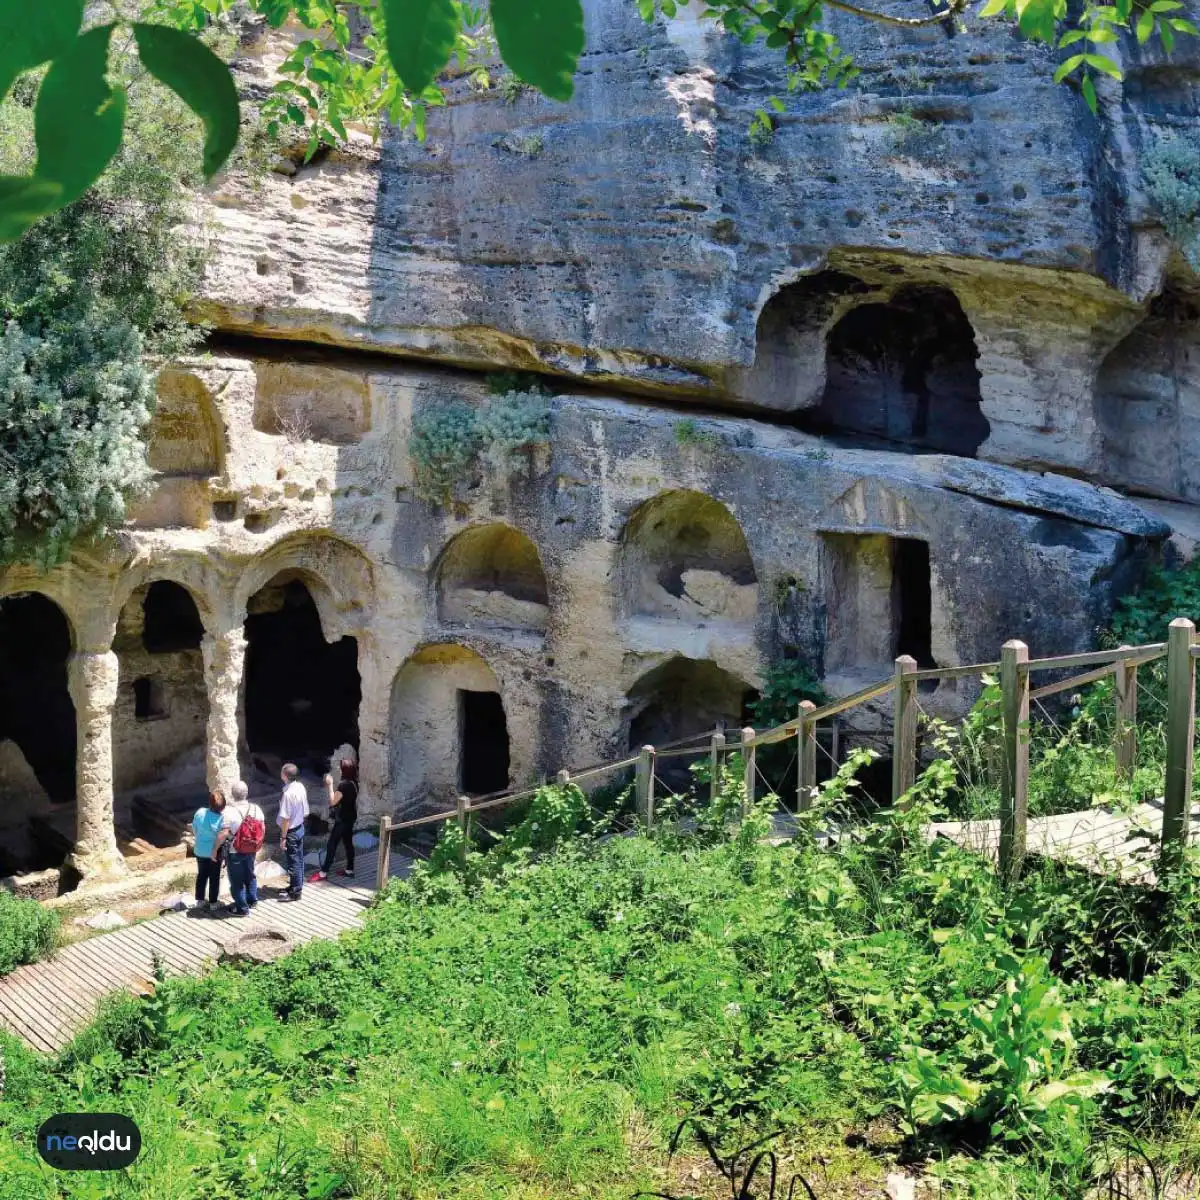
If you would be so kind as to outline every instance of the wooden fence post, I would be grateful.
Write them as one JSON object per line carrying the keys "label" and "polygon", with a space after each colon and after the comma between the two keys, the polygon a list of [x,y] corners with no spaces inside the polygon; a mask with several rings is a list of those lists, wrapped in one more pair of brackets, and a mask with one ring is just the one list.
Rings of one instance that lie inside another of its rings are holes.
{"label": "wooden fence post", "polygon": [[469,839],[469,829],[470,817],[468,809],[469,803],[469,797],[462,795],[458,795],[456,805],[457,818],[461,835],[460,862],[465,866],[467,858]]}
{"label": "wooden fence post", "polygon": [[643,820],[648,831],[652,828],[654,816],[654,786],[655,748],[650,745],[645,745],[641,749],[636,769],[636,799],[637,811]]}
{"label": "wooden fence post", "polygon": [[1166,770],[1161,848],[1161,869],[1164,874],[1178,864],[1188,837],[1194,755],[1195,671],[1191,650],[1195,640],[1195,625],[1187,618],[1177,618],[1170,623],[1168,633],[1167,678]]}
{"label": "wooden fence post", "polygon": [[915,783],[916,767],[916,741],[917,723],[916,680],[909,677],[919,668],[915,658],[909,655],[901,655],[895,659],[895,679],[894,688],[892,799],[896,805]]}
{"label": "wooden fence post", "polygon": [[723,731],[719,730],[711,736],[710,751],[710,803],[715,805],[719,793],[720,781],[726,739]]}
{"label": "wooden fence post", "polygon": [[744,759],[744,790],[742,812],[743,817],[748,815],[754,803],[756,762],[755,732],[753,728],[745,727],[742,731],[742,751]]}
{"label": "wooden fence post", "polygon": [[389,816],[385,815],[380,822],[377,873],[377,890],[381,890],[387,883],[390,860],[390,853],[392,822]]}
{"label": "wooden fence post", "polygon": [[[1138,705],[1138,665],[1136,660],[1120,659],[1116,663],[1115,680],[1115,690],[1117,721],[1117,737],[1115,750],[1117,778],[1128,779],[1133,773],[1136,755],[1136,725]],[[1132,648],[1124,644],[1120,649],[1127,650]]]}
{"label": "wooden fence post", "polygon": [[1005,880],[1014,880],[1019,873],[1026,848],[1029,753],[1029,673],[1025,666],[1029,658],[1028,646],[1020,640],[1011,640],[1002,646],[1000,668],[1003,714],[1003,744],[998,854],[1000,871]]}
{"label": "wooden fence post", "polygon": [[800,701],[799,710],[800,724],[798,730],[798,761],[797,812],[803,811],[811,807],[816,783],[816,723],[809,715],[817,710],[814,701]]}

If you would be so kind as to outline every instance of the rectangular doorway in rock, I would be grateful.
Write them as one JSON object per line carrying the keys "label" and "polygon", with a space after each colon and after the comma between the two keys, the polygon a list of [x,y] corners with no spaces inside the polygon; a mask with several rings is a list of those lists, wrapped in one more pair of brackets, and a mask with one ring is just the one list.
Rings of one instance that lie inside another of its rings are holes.
{"label": "rectangular doorway in rock", "polygon": [[932,653],[932,599],[929,548],[924,541],[881,534],[836,534],[823,534],[827,622],[825,657],[825,676],[863,674],[877,679],[900,654],[911,654],[922,669],[936,665]]}
{"label": "rectangular doorway in rock", "polygon": [[462,793],[470,795],[482,795],[506,790],[509,780],[509,739],[506,719],[501,697],[498,693],[459,689],[458,694],[459,753],[459,780]]}
{"label": "rectangular doorway in rock", "polygon": [[932,653],[932,608],[930,560],[928,543],[917,539],[901,538],[894,541],[893,564],[893,609],[895,624],[895,656],[910,654],[922,670],[936,666]]}

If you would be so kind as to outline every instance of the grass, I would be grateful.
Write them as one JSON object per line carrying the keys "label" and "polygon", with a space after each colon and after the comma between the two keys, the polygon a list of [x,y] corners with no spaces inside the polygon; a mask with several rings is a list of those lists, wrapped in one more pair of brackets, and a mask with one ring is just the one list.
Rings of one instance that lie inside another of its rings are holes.
{"label": "grass", "polygon": [[[917,836],[927,810],[882,818],[867,835],[823,850],[814,835],[838,814],[854,784],[843,775],[792,844],[764,845],[765,809],[730,831],[722,818],[741,802],[733,773],[693,833],[532,845],[530,830],[554,817],[561,835],[577,808],[571,794],[547,788],[506,854],[442,854],[446,869],[392,885],[359,932],[303,947],[282,962],[254,968],[221,967],[203,980],[164,980],[150,999],[119,999],[55,1061],[9,1043],[0,1121],[0,1192],[6,1200],[48,1197],[258,1198],[627,1197],[639,1189],[708,1196],[726,1188],[692,1136],[668,1168],[667,1145],[679,1122],[690,1115],[726,1151],[780,1129],[779,1150],[822,1198],[878,1193],[885,1168],[944,1178],[944,1195],[1084,1197],[1097,1180],[1096,1151],[1136,1129],[1158,1155],[1192,1166],[1190,1109],[1200,1081],[1200,967],[1191,876],[1157,896],[1132,901],[1112,883],[1057,867],[1037,868],[1008,893],[967,852]],[[147,1149],[125,1175],[50,1175],[31,1147],[37,1123],[55,1111],[119,1111],[137,1120]]]}

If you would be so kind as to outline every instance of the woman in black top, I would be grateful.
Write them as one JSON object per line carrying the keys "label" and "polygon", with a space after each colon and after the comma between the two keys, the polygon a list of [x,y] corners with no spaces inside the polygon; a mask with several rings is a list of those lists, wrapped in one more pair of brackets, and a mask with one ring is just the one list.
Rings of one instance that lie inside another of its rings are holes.
{"label": "woman in black top", "polygon": [[341,780],[335,791],[331,774],[324,777],[333,825],[329,835],[324,859],[321,869],[309,878],[311,882],[327,879],[340,841],[344,844],[346,857],[346,868],[337,873],[341,876],[354,877],[354,853],[353,836],[357,815],[358,786],[357,781],[357,766],[352,760],[344,759],[339,763]]}

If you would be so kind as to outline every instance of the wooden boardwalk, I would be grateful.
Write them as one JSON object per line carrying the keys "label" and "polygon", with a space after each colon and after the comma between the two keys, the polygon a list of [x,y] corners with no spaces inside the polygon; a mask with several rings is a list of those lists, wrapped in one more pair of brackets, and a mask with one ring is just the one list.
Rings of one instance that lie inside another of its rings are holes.
{"label": "wooden boardwalk", "polygon": [[[1097,873],[1113,875],[1126,884],[1154,884],[1163,819],[1162,799],[1137,805],[1128,814],[1100,807],[1051,817],[1029,818],[1027,828],[1027,853],[1063,861]],[[927,837],[943,836],[994,861],[998,858],[999,820],[977,820],[962,822],[944,822],[928,826]],[[1200,834],[1200,810],[1192,810],[1190,823],[1191,837],[1194,842]]]}
{"label": "wooden boardwalk", "polygon": [[[281,888],[272,883],[260,888],[260,903],[247,918],[187,911],[168,914],[66,946],[44,961],[19,968],[0,979],[0,1026],[40,1051],[53,1052],[62,1048],[92,1019],[102,998],[115,991],[145,992],[152,984],[154,954],[160,955],[168,974],[200,974],[215,962],[224,949],[251,934],[286,934],[295,945],[318,937],[332,937],[359,924],[374,895],[378,867],[376,850],[361,851],[355,880],[332,878],[323,884],[307,883],[299,903],[277,903]],[[405,875],[410,860],[393,855],[389,875]],[[227,881],[223,875],[222,897],[228,899]]]}

